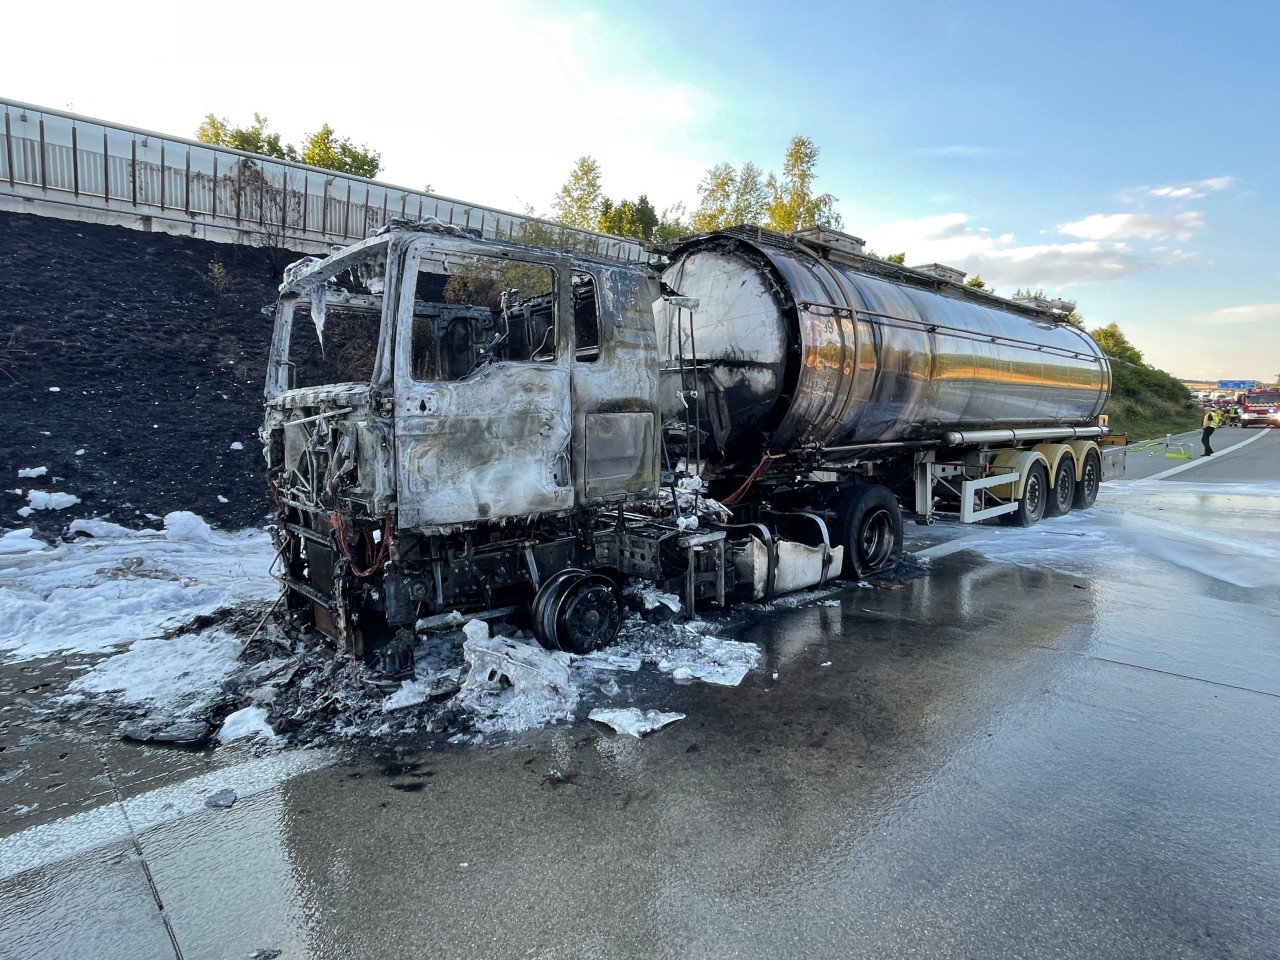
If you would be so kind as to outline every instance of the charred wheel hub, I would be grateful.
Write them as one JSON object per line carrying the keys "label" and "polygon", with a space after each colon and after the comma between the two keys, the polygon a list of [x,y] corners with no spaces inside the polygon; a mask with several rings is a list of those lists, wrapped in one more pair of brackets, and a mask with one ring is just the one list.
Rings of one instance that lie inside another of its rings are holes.
{"label": "charred wheel hub", "polygon": [[559,572],[544,583],[535,598],[533,606],[534,631],[540,643],[548,649],[584,654],[596,650],[612,641],[620,628],[622,617],[621,605],[613,582],[604,576],[577,569],[567,569]]}

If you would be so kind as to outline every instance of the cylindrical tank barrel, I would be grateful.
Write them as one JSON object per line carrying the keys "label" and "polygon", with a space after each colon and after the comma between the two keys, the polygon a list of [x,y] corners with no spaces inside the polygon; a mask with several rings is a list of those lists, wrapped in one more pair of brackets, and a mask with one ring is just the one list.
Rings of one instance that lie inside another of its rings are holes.
{"label": "cylindrical tank barrel", "polygon": [[865,444],[941,440],[947,432],[982,429],[1078,426],[1094,422],[1109,397],[1110,365],[1098,346],[1080,329],[1041,314],[904,271],[849,257],[828,259],[774,234],[771,242],[749,240],[738,234],[711,234],[674,250],[663,284],[683,297],[698,301],[696,309],[668,308],[658,320],[664,419],[681,419],[695,389],[699,423],[711,455],[742,461],[801,448],[854,447]]}

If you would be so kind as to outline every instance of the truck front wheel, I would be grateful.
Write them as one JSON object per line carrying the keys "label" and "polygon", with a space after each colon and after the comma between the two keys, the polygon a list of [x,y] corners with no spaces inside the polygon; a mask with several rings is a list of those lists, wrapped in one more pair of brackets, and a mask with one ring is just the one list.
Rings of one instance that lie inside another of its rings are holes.
{"label": "truck front wheel", "polygon": [[837,502],[838,541],[844,547],[843,576],[848,579],[859,580],[890,568],[896,563],[901,551],[903,534],[901,510],[896,499],[890,491],[882,486],[868,484],[854,487],[844,493]]}

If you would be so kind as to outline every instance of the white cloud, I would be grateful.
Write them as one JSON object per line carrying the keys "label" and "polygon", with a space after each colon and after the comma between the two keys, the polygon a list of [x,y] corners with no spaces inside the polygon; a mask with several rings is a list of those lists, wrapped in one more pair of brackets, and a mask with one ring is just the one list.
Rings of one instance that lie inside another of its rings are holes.
{"label": "white cloud", "polygon": [[1162,216],[1146,214],[1094,214],[1077,221],[1062,224],[1058,229],[1063,234],[1084,239],[1099,240],[1145,239],[1154,240],[1171,237],[1179,241],[1187,241],[1207,226],[1199,213],[1189,211],[1172,216]]}
{"label": "white cloud", "polygon": [[1209,193],[1228,189],[1234,184],[1234,178],[1230,176],[1222,176],[1183,183],[1176,185],[1167,185],[1150,188],[1145,191],[1147,195],[1154,197],[1177,199],[1194,199],[1202,197]]}
{"label": "white cloud", "polygon": [[1280,327],[1280,303],[1269,303],[1238,306],[1223,308],[1197,315],[1193,318],[1198,322],[1217,325],[1264,324]]}
{"label": "white cloud", "polygon": [[1124,242],[1089,240],[1055,244],[1017,245],[1013,233],[994,234],[989,228],[971,226],[965,214],[956,212],[906,221],[898,221],[867,233],[868,246],[883,255],[906,251],[908,264],[939,262],[963,269],[971,276],[980,274],[987,283],[998,287],[1021,286],[1054,289],[1068,284],[1106,281],[1128,276],[1153,263]]}
{"label": "white cloud", "polygon": [[868,245],[883,255],[906,251],[910,263],[936,262],[949,263],[981,255],[999,246],[1013,242],[1013,234],[993,235],[990,229],[970,226],[966,214],[957,212],[910,220],[898,221],[868,232]]}
{"label": "white cloud", "polygon": [[1075,283],[1106,282],[1131,275],[1152,264],[1128,244],[1087,240],[1073,243],[1032,245],[995,250],[986,255],[983,262],[974,264],[974,269],[981,268],[982,276],[989,284],[1053,288]]}

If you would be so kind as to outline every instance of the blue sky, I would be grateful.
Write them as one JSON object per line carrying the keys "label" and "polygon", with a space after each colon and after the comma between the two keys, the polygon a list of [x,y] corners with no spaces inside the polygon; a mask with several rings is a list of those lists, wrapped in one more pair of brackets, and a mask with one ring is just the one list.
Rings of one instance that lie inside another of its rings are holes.
{"label": "blue sky", "polygon": [[209,110],[242,123],[259,111],[290,141],[329,122],[342,134],[382,149],[386,181],[499,207],[545,211],[579,155],[590,154],[601,164],[606,194],[695,207],[699,179],[717,161],[777,168],[791,136],[808,135],[821,149],[818,187],[837,196],[846,227],[882,255],[905,250],[908,263],[947,262],[981,276],[1003,294],[1028,285],[1077,300],[1089,326],[1116,322],[1152,363],[1182,377],[1271,379],[1280,374],[1280,202],[1280,4],[1148,2],[816,3],[698,2],[590,3],[573,0],[510,2],[273,6],[235,1],[208,8],[142,3],[127,18],[98,3],[67,5],[55,37],[45,11],[5,13],[11,37],[49,38],[10,48],[0,63],[0,95],[188,137]]}

